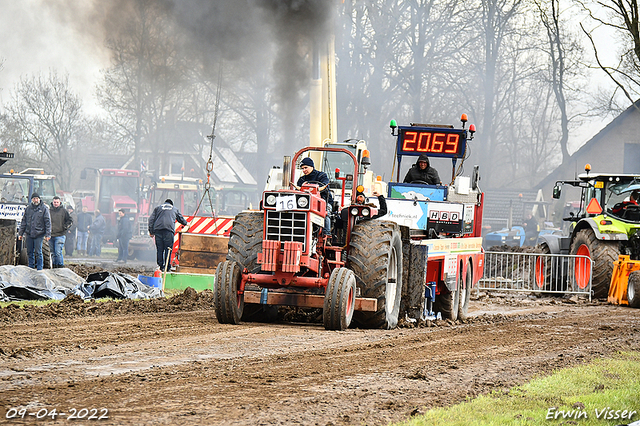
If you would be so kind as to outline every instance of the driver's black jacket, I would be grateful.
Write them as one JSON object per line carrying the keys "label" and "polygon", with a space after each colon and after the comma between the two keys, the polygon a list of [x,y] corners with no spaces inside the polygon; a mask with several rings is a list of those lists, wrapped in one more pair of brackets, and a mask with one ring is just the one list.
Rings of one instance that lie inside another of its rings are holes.
{"label": "driver's black jacket", "polygon": [[331,192],[328,187],[329,179],[326,173],[315,169],[307,175],[303,175],[299,178],[297,182],[297,186],[300,187],[303,183],[308,182],[310,183],[317,182],[323,184],[319,186],[327,186],[321,193],[322,198],[329,204],[332,205],[333,203],[333,197]]}
{"label": "driver's black jacket", "polygon": [[429,166],[423,170],[415,163],[407,173],[404,179],[404,183],[410,183],[414,181],[423,181],[431,185],[437,185],[441,183],[438,172],[435,168]]}
{"label": "driver's black jacket", "polygon": [[[439,175],[436,169],[430,166],[430,163],[428,158],[425,154],[421,154],[417,161],[408,171],[404,179],[403,183],[410,183],[414,181],[422,181],[428,184],[433,185],[439,185],[441,182]],[[427,166],[424,170],[419,167],[418,162],[425,161]]]}

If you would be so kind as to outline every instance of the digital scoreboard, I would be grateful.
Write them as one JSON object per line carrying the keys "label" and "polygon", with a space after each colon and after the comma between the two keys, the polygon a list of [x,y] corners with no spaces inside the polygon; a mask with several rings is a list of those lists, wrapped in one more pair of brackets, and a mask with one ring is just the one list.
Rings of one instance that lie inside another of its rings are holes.
{"label": "digital scoreboard", "polygon": [[397,155],[415,155],[426,154],[432,157],[459,158],[463,157],[466,149],[467,131],[464,129],[422,127],[412,126],[408,127],[400,126],[398,129]]}

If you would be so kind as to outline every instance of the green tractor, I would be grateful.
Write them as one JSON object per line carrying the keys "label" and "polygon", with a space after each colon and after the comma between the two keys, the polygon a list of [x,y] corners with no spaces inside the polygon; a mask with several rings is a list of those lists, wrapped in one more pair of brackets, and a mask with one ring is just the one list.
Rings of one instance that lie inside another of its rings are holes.
{"label": "green tractor", "polygon": [[562,185],[569,185],[581,188],[581,197],[579,210],[562,219],[571,222],[569,236],[547,235],[542,237],[538,247],[545,253],[578,255],[590,257],[592,264],[592,278],[585,258],[575,258],[575,283],[581,289],[586,289],[591,278],[593,296],[597,298],[606,298],[609,290],[614,264],[620,254],[630,255],[632,259],[637,258],[640,252],[640,210],[638,195],[640,191],[640,175],[626,174],[590,173],[590,165],[586,165],[584,173],[579,175],[577,180],[557,181],[553,190],[553,198],[560,199]]}

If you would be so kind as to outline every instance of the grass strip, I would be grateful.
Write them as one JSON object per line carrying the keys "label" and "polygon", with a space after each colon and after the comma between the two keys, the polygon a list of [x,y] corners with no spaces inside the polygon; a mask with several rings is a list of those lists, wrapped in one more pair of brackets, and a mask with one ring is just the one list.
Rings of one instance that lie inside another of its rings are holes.
{"label": "grass strip", "polygon": [[549,376],[535,379],[529,382],[506,391],[496,391],[451,407],[431,409],[423,415],[417,416],[406,422],[396,424],[405,426],[448,425],[470,426],[475,425],[489,426],[514,425],[572,425],[589,426],[624,425],[640,420],[640,352],[619,352],[612,358],[596,360],[586,365],[559,370]]}

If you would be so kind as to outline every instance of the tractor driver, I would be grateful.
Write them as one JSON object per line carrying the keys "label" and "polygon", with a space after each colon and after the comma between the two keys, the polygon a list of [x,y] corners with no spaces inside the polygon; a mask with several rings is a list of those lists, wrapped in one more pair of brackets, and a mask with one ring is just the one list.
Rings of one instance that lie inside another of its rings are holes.
{"label": "tractor driver", "polygon": [[640,190],[635,190],[631,192],[628,201],[624,201],[620,203],[615,204],[612,210],[611,209],[612,213],[618,215],[622,213],[628,206],[638,206],[638,200],[640,200]]}
{"label": "tractor driver", "polygon": [[438,173],[436,169],[430,166],[429,157],[425,154],[421,154],[416,162],[408,171],[404,179],[403,183],[425,183],[431,185],[441,185],[441,181]]}
{"label": "tractor driver", "polygon": [[326,203],[326,210],[325,225],[323,231],[324,236],[331,236],[331,215],[333,203],[333,197],[331,192],[328,187],[329,183],[329,179],[326,173],[315,169],[313,160],[309,157],[304,157],[301,162],[301,168],[303,175],[298,179],[296,189],[300,189],[303,183],[307,182],[310,183],[316,183],[320,185],[319,190],[322,197]]}

